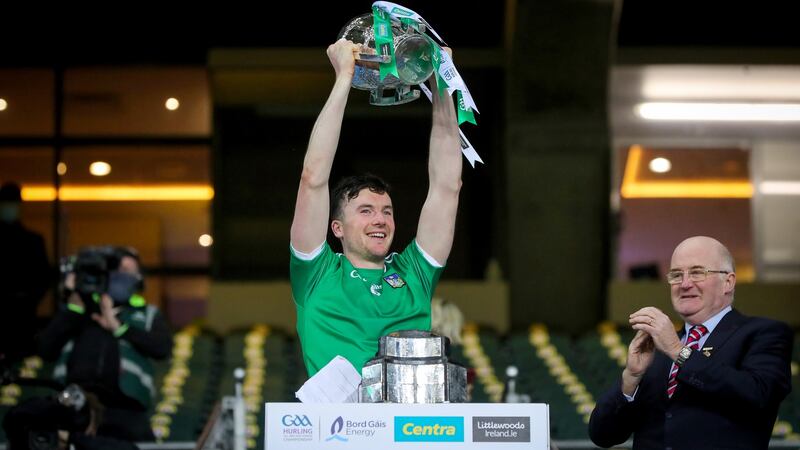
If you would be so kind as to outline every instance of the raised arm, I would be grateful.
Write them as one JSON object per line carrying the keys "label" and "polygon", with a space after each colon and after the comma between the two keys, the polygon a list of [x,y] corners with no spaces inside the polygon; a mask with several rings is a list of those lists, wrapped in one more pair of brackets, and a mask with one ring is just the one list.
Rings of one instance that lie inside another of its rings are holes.
{"label": "raised arm", "polygon": [[355,58],[354,53],[358,47],[350,41],[341,39],[328,47],[327,54],[336,73],[336,80],[329,96],[313,127],[304,161],[297,197],[290,238],[293,249],[306,253],[313,251],[323,243],[327,233],[329,210],[329,192],[328,183],[333,162],[337,147],[344,113],[354,71]]}
{"label": "raised arm", "polygon": [[436,76],[431,78],[431,88],[433,95],[433,122],[431,131],[428,167],[429,177],[429,190],[420,215],[416,238],[418,245],[438,262],[444,266],[452,246],[461,180],[462,165],[457,120],[452,98],[446,95],[439,97],[436,85]]}

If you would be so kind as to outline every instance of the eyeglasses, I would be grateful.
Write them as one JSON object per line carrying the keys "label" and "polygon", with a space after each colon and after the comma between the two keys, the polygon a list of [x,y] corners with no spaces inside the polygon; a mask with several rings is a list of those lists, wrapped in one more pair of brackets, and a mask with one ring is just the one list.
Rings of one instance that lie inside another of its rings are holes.
{"label": "eyeglasses", "polygon": [[682,283],[684,279],[684,273],[688,273],[688,277],[690,281],[695,282],[705,281],[709,273],[715,273],[728,274],[732,272],[719,270],[712,270],[702,267],[695,267],[687,270],[688,271],[680,270],[672,270],[667,273],[667,282],[673,285]]}

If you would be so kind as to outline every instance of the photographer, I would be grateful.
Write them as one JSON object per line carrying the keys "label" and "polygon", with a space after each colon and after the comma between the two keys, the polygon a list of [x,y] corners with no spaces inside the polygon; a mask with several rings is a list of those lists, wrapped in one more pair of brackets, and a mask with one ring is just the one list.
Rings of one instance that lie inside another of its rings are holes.
{"label": "photographer", "polygon": [[79,421],[79,428],[71,428],[60,423],[52,424],[38,419],[44,417],[55,417],[63,406],[50,399],[36,399],[28,404],[23,404],[8,413],[4,424],[11,449],[24,448],[30,433],[51,429],[71,431],[70,442],[80,442],[77,448],[102,448],[105,437],[132,442],[154,440],[149,421],[148,412],[155,390],[152,365],[149,358],[162,359],[170,356],[172,340],[169,328],[155,306],[147,305],[140,293],[143,286],[139,259],[135,249],[119,247],[96,247],[82,250],[74,261],[74,267],[67,267],[64,282],[66,303],[39,337],[39,349],[42,357],[50,360],[58,358],[53,375],[56,380],[66,384],[76,384],[86,393],[90,404],[96,399],[101,407],[92,409],[89,420]]}

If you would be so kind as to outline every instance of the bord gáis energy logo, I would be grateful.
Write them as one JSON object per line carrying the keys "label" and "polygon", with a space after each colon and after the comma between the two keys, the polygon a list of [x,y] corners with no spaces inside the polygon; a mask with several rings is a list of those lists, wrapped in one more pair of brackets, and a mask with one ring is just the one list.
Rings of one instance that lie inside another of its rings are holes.
{"label": "bord g\u00e1is energy logo", "polygon": [[464,416],[396,416],[394,419],[394,442],[464,442]]}
{"label": "bord g\u00e1is energy logo", "polygon": [[341,433],[344,427],[344,421],[341,415],[331,424],[330,432],[330,436],[325,439],[327,441],[336,440],[342,442],[346,442],[349,440],[345,437],[341,436],[340,432]]}
{"label": "bord g\u00e1is energy logo", "polygon": [[355,440],[368,440],[388,429],[386,421],[380,418],[372,417],[351,417],[344,419],[341,415],[331,422],[329,435],[326,437],[320,436],[320,440],[324,439],[327,442],[335,441],[342,442],[349,442]]}

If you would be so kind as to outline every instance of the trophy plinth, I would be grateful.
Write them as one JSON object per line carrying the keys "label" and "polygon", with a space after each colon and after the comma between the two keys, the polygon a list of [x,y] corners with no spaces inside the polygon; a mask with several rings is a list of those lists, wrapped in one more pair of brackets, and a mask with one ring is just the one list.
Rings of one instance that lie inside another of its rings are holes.
{"label": "trophy plinth", "polygon": [[466,380],[466,368],[456,363],[448,361],[449,347],[449,339],[429,332],[412,330],[395,332],[381,338],[377,356],[366,363],[362,370],[362,380],[359,389],[359,402],[364,403],[442,403],[467,401]]}

